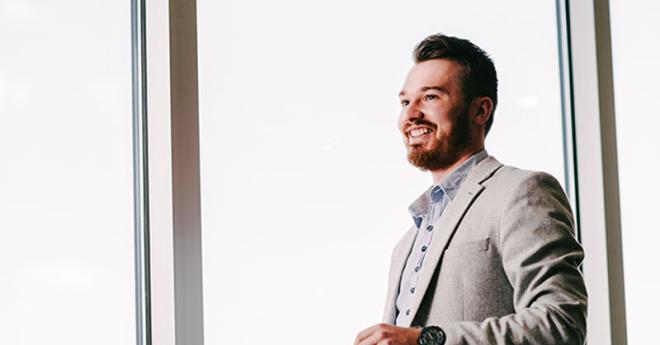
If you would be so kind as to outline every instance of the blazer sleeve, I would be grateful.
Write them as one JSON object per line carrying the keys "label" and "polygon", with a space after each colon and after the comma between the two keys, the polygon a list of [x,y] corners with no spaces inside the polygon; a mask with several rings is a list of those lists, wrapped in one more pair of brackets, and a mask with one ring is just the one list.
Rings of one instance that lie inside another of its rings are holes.
{"label": "blazer sleeve", "polygon": [[559,183],[550,175],[538,172],[529,173],[512,188],[508,201],[504,203],[499,228],[499,246],[504,270],[513,289],[515,313],[500,317],[492,317],[480,322],[459,322],[439,325],[447,334],[446,345],[477,344],[583,344],[586,336],[587,293],[579,267],[584,257],[583,249],[575,238],[573,218],[568,201]]}

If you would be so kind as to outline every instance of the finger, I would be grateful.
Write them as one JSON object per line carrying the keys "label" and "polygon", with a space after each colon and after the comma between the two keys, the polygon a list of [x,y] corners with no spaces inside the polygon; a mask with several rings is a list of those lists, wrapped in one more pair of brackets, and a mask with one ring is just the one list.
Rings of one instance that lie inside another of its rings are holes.
{"label": "finger", "polygon": [[355,345],[359,344],[360,342],[361,341],[367,338],[373,334],[382,324],[378,324],[373,326],[372,326],[364,330],[357,335],[356,340],[354,344]]}
{"label": "finger", "polygon": [[384,332],[376,330],[370,336],[358,343],[358,345],[377,345],[383,338]]}

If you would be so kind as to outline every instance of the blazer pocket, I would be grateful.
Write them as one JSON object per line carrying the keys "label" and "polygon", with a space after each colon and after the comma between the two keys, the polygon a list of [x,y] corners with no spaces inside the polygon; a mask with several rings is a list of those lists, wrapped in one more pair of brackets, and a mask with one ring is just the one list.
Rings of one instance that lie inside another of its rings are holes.
{"label": "blazer pocket", "polygon": [[475,241],[451,245],[445,250],[444,257],[445,259],[450,258],[457,257],[470,254],[475,254],[480,252],[484,252],[488,251],[490,244],[490,239],[489,238],[481,240]]}

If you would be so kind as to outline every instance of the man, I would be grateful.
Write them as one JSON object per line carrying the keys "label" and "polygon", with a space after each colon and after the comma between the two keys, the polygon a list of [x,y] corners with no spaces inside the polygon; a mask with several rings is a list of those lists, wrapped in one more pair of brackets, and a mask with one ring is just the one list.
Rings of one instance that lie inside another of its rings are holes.
{"label": "man", "polygon": [[492,124],[497,101],[497,80],[494,66],[487,54],[468,40],[433,34],[421,42],[414,51],[415,63],[407,75],[400,97],[402,107],[399,125],[412,164],[431,173],[434,184],[409,207],[415,223],[395,247],[392,256],[384,322],[366,329],[357,335],[355,345],[385,345],[524,344],[583,344],[586,332],[587,295],[579,266],[583,259],[583,250],[574,237],[574,223],[569,203],[558,182],[548,174],[522,170],[503,165],[484,151],[484,140]]}

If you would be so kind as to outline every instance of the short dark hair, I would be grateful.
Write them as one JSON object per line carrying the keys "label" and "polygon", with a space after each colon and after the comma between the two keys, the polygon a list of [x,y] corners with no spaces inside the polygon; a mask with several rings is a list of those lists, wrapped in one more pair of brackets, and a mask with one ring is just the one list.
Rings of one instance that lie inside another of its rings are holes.
{"label": "short dark hair", "polygon": [[497,84],[498,84],[496,72],[493,62],[486,52],[468,40],[439,34],[434,34],[427,37],[416,46],[413,53],[415,63],[421,62],[433,59],[446,59],[454,61],[463,66],[463,72],[460,80],[466,103],[479,96],[485,96],[491,98],[493,102],[493,108],[489,119],[486,124],[486,134],[488,133],[493,123],[494,113],[497,103]]}

